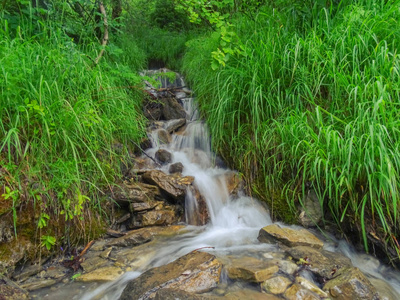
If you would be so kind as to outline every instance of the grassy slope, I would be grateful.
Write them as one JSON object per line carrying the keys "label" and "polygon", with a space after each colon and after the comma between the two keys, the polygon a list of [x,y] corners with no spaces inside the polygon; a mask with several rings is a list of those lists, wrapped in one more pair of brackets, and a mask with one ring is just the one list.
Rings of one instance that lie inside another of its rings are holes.
{"label": "grassy slope", "polygon": [[2,219],[13,219],[16,235],[25,236],[37,242],[42,241],[44,246],[51,248],[53,243],[64,246],[80,240],[87,241],[99,232],[98,225],[104,221],[94,217],[107,202],[105,193],[120,175],[121,164],[129,159],[128,146],[144,137],[144,119],[141,114],[141,81],[136,72],[144,63],[144,56],[132,41],[126,40],[117,47],[114,40],[105,56],[96,67],[89,57],[96,58],[98,51],[97,43],[78,45],[62,32],[59,25],[26,18],[20,18],[20,27],[10,28],[6,18],[0,17],[0,119],[0,196],[0,212]]}
{"label": "grassy slope", "polygon": [[[233,22],[245,44],[246,52],[244,56],[229,61],[226,67],[214,72],[210,68],[210,53],[218,45],[216,36],[208,36],[192,41],[184,60],[184,69],[200,100],[202,109],[208,120],[215,147],[251,180],[253,191],[270,204],[275,214],[290,221],[296,206],[308,188],[314,188],[319,196],[321,207],[345,230],[352,226],[357,227],[363,235],[365,247],[370,232],[396,248],[396,240],[399,236],[399,202],[400,138],[398,113],[400,84],[400,58],[398,53],[400,37],[398,1],[384,3],[359,1],[347,6],[342,0],[342,6],[333,8],[313,9],[309,16],[297,15],[298,11],[263,8],[255,20],[240,16]],[[287,203],[292,209],[292,214],[288,216]]]}

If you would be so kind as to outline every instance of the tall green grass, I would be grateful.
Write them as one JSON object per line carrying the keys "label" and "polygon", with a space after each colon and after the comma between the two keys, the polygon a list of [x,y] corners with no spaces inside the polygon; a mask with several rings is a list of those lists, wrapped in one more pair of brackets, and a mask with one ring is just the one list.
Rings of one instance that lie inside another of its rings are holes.
{"label": "tall green grass", "polygon": [[[287,9],[264,7],[254,20],[243,16],[238,16],[234,23],[246,49],[243,56],[229,61],[226,67],[215,72],[211,71],[209,57],[216,45],[213,35],[192,41],[184,60],[184,69],[198,96],[203,113],[207,116],[215,148],[220,150],[240,170],[249,176],[253,184],[253,190],[265,199],[271,198],[281,190],[293,212],[309,188],[315,189],[319,197],[321,207],[343,228],[353,223],[361,232],[365,247],[368,251],[368,234],[372,233],[395,248],[399,233],[399,203],[400,137],[398,116],[400,84],[400,57],[398,53],[400,38],[400,1],[341,1],[338,6],[311,8],[308,17],[304,14],[287,14]],[[277,209],[276,214],[285,217],[287,210],[284,203],[269,201]]]}
{"label": "tall green grass", "polygon": [[[84,225],[81,229],[96,232],[96,228],[86,228],[81,220],[93,211],[101,212],[104,207],[107,193],[120,175],[120,164],[128,159],[133,146],[132,142],[138,142],[144,135],[144,118],[141,113],[141,81],[137,74],[138,68],[144,64],[144,56],[131,40],[119,43],[119,47],[110,45],[107,53],[97,66],[92,60],[99,54],[97,43],[75,44],[56,24],[38,22],[34,33],[23,21],[15,31],[11,30],[6,19],[0,16],[0,120],[0,159],[1,173],[0,184],[1,194],[9,195],[3,187],[7,187],[13,192],[13,211],[22,212],[31,206],[36,225],[45,236],[57,236],[56,231],[62,231],[63,222],[57,223],[58,218]],[[87,232],[83,238],[87,240],[94,235]],[[14,213],[14,223],[18,227],[18,216]],[[67,241],[58,240],[59,246]],[[129,49],[129,54],[124,53],[123,49]]]}

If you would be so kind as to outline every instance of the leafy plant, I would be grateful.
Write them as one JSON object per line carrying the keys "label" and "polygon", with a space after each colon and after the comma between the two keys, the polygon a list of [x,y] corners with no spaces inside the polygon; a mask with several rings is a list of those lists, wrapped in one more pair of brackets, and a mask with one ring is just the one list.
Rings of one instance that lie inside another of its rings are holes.
{"label": "leafy plant", "polygon": [[46,235],[42,235],[41,238],[41,245],[42,247],[46,247],[46,249],[50,251],[53,246],[54,246],[56,242],[56,238],[54,236]]}

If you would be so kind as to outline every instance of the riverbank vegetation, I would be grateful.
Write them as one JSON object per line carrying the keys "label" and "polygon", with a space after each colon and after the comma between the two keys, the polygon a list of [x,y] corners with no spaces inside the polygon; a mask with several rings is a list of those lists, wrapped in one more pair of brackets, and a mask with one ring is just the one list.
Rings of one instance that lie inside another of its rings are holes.
{"label": "riverbank vegetation", "polygon": [[[183,71],[200,102],[200,107],[211,131],[213,147],[231,166],[243,173],[252,194],[268,203],[274,218],[296,223],[298,209],[309,190],[316,193],[324,215],[324,225],[335,225],[346,235],[372,253],[385,252],[393,263],[398,263],[400,208],[399,202],[400,138],[398,119],[400,80],[400,61],[398,51],[400,40],[400,2],[379,0],[289,1],[285,0],[243,1],[104,0],[102,12],[98,1],[6,1],[0,3],[0,67],[1,73],[0,126],[0,214],[13,220],[16,235],[33,236],[40,249],[70,246],[71,230],[77,241],[88,241],[105,216],[99,218],[108,202],[107,194],[121,176],[121,166],[129,164],[129,156],[144,135],[144,121],[140,107],[143,94],[137,72],[144,67],[167,67]],[[23,212],[29,212],[29,221],[24,221]]]}
{"label": "riverbank vegetation", "polygon": [[193,85],[210,128],[214,146],[233,167],[241,171],[249,181],[255,194],[268,202],[273,213],[279,218],[292,220],[306,193],[311,189],[316,192],[327,223],[335,223],[355,241],[358,234],[366,250],[378,251],[373,245],[381,243],[394,261],[398,261],[399,249],[399,187],[400,155],[398,149],[400,141],[398,113],[400,84],[400,57],[398,53],[400,37],[400,1],[268,1],[255,12],[232,14],[230,20],[243,46],[243,53],[228,60],[214,72],[211,67],[213,51],[219,46],[221,34],[211,33],[191,41],[184,59],[183,68],[187,77]]}

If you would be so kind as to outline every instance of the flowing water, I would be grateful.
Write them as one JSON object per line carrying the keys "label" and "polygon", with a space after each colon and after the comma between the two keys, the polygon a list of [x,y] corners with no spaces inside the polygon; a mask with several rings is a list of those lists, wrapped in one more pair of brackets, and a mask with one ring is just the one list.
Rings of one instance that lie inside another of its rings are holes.
{"label": "flowing water", "polygon": [[[138,276],[149,268],[166,264],[196,249],[202,249],[219,257],[233,254],[250,256],[269,255],[265,253],[276,253],[280,251],[277,246],[258,242],[257,237],[260,228],[273,223],[266,209],[255,199],[242,195],[234,198],[230,197],[224,178],[230,170],[215,166],[216,158],[210,148],[210,137],[205,123],[199,119],[196,104],[192,98],[186,98],[181,100],[187,113],[187,125],[183,132],[173,135],[173,141],[168,145],[159,145],[154,134],[149,134],[154,146],[147,151],[147,155],[154,157],[155,152],[162,147],[173,154],[173,163],[180,162],[184,165],[183,174],[196,177],[194,183],[205,199],[209,210],[210,222],[204,226],[189,226],[185,228],[185,233],[173,237],[158,239],[156,243],[150,243],[142,260],[135,270],[128,272],[114,282],[105,284],[87,285],[85,293],[82,289],[82,283],[77,283],[64,287],[67,291],[68,296],[49,292],[45,294],[50,298],[69,299],[118,299],[128,281]],[[351,247],[342,241],[336,241],[333,237],[328,242],[325,237],[325,250],[340,252],[351,258],[353,264],[361,269],[364,273],[369,274],[374,278],[384,280],[393,294],[400,291],[400,275],[392,271],[370,256],[356,254]],[[192,194],[188,192],[185,202],[186,212],[186,220],[191,220],[197,212],[196,205]],[[168,174],[168,166],[160,168]],[[228,284],[228,279],[222,279],[223,283]],[[184,85],[182,78],[179,78],[180,84]],[[393,295],[395,300],[398,295]]]}

